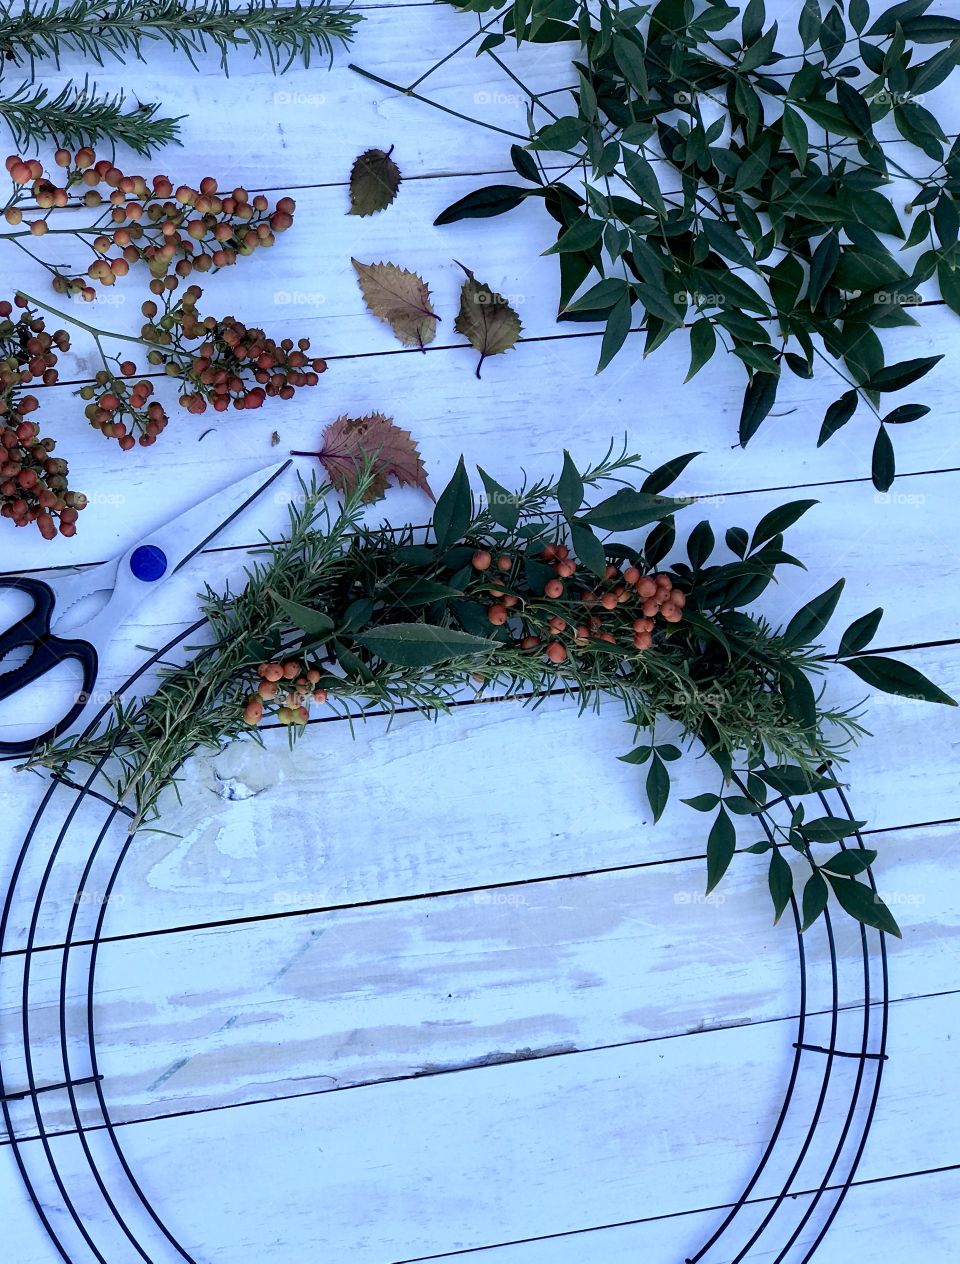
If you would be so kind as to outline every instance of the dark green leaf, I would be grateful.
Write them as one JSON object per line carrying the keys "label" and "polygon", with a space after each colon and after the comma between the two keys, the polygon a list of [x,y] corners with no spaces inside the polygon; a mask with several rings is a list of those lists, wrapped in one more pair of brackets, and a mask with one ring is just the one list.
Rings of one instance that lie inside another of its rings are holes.
{"label": "dark green leaf", "polygon": [[720,799],[718,795],[709,793],[705,793],[688,799],[684,799],[681,801],[699,812],[704,812],[713,811],[720,804]]}
{"label": "dark green leaf", "polygon": [[650,758],[653,752],[653,748],[649,745],[643,745],[635,748],[626,755],[617,757],[620,761],[628,763],[641,765],[647,762]]}
{"label": "dark green leaf", "polygon": [[658,755],[654,753],[646,781],[646,793],[653,815],[654,823],[659,820],[665,809],[669,795],[670,785],[669,773],[665,765]]}
{"label": "dark green leaf", "polygon": [[601,351],[596,372],[602,372],[622,347],[630,331],[632,306],[629,297],[624,296],[615,305],[608,318],[601,344]]}
{"label": "dark green leaf", "polygon": [[808,929],[823,913],[829,898],[829,887],[819,872],[814,872],[807,881],[804,887],[802,901],[803,930]]}
{"label": "dark green leaf", "polygon": [[778,922],[789,902],[793,889],[793,874],[790,866],[779,849],[774,849],[771,854],[768,875],[768,885],[774,906],[775,914],[774,922]]}
{"label": "dark green leaf", "polygon": [[796,796],[833,788],[837,785],[835,780],[817,773],[809,772],[798,766],[790,765],[784,765],[758,771],[759,778],[780,795]]}
{"label": "dark green leaf", "polygon": [[691,565],[695,570],[699,570],[707,560],[715,547],[715,536],[709,522],[705,520],[697,524],[690,533],[687,543],[687,552]]}
{"label": "dark green leaf", "polygon": [[708,837],[707,848],[707,867],[708,871],[706,893],[710,893],[723,877],[735,853],[736,841],[735,827],[725,809],[721,806]]}
{"label": "dark green leaf", "polygon": [[790,502],[774,509],[765,514],[757,525],[752,536],[751,549],[755,549],[776,535],[780,535],[796,522],[819,501],[811,499]]}
{"label": "dark green leaf", "polygon": [[901,938],[901,933],[894,918],[881,899],[872,888],[853,879],[837,877],[827,873],[827,878],[840,906],[860,923]]}
{"label": "dark green leaf", "polygon": [[583,501],[584,489],[583,482],[578,471],[566,448],[563,455],[563,466],[557,489],[557,501],[565,518],[570,519],[577,514]]}
{"label": "dark green leaf", "polygon": [[472,500],[469,483],[462,455],[452,479],[438,498],[434,509],[433,524],[437,546],[441,550],[449,547],[461,539],[469,526],[472,515]]}
{"label": "dark green leaf", "polygon": [[606,557],[601,543],[594,534],[590,527],[580,519],[570,523],[571,542],[575,554],[581,563],[589,570],[597,576],[603,576],[606,566]]}
{"label": "dark green leaf", "polygon": [[841,657],[857,653],[866,647],[874,637],[882,617],[883,609],[878,608],[859,618],[850,624],[842,636],[838,652]]}
{"label": "dark green leaf", "polygon": [[757,372],[747,386],[744,397],[739,424],[739,439],[741,446],[745,445],[756,432],[773,407],[776,400],[779,378],[771,373]]}
{"label": "dark green leaf", "polygon": [[838,237],[834,232],[824,237],[814,252],[811,263],[807,297],[811,307],[815,309],[818,305],[824,290],[832,278],[840,259],[840,247]]}
{"label": "dark green leaf", "polygon": [[932,410],[927,406],[921,405],[901,405],[882,418],[883,424],[907,424],[923,417]]}
{"label": "dark green leaf", "polygon": [[786,644],[793,647],[812,644],[825,628],[835,609],[840,597],[845,581],[840,579],[826,591],[813,599],[805,605],[793,616],[783,634],[783,638]]}
{"label": "dark green leaf", "polygon": [[478,471],[483,482],[486,496],[485,508],[495,522],[511,532],[516,526],[519,519],[519,501],[516,495],[508,491],[482,469],[478,466]]}
{"label": "dark green leaf", "polygon": [[335,625],[333,620],[323,612],[307,607],[299,603],[284,598],[272,591],[274,602],[289,619],[294,626],[309,634],[311,638],[333,632]]}
{"label": "dark green leaf", "polygon": [[839,852],[829,860],[823,863],[821,867],[835,874],[847,877],[854,877],[867,871],[877,858],[877,852],[872,850],[856,848],[850,848]]}
{"label": "dark green leaf", "polygon": [[843,664],[867,684],[884,692],[914,699],[956,706],[956,701],[912,667],[897,660],[875,655],[842,659]]}
{"label": "dark green leaf", "polygon": [[877,490],[881,492],[887,491],[894,480],[895,474],[895,456],[893,446],[885,427],[881,425],[877,433],[872,454],[871,470],[873,483]]}
{"label": "dark green leaf", "polygon": [[703,223],[703,228],[711,246],[717,253],[735,263],[753,268],[755,264],[753,259],[736,230],[727,223],[716,219],[705,219]]}
{"label": "dark green leaf", "polygon": [[356,637],[357,641],[384,661],[401,667],[422,667],[453,659],[487,653],[497,648],[498,642],[492,639],[475,636],[455,629],[422,623],[381,625]]}
{"label": "dark green leaf", "polygon": [[928,373],[943,359],[942,355],[933,356],[909,360],[885,367],[873,375],[867,383],[869,389],[885,392],[895,391],[912,384]]}
{"label": "dark green leaf", "polygon": [[543,181],[535,160],[529,152],[517,145],[512,145],[510,150],[511,160],[516,171],[522,176],[532,182],[542,185]]}
{"label": "dark green leaf", "polygon": [[692,501],[685,499],[677,499],[659,496],[646,492],[623,488],[582,515],[582,520],[590,525],[613,531],[628,531],[638,529],[686,507]]}
{"label": "dark green leaf", "polygon": [[492,185],[474,191],[449,206],[436,217],[434,224],[439,226],[471,218],[483,218],[496,216],[513,209],[521,203],[527,195],[527,191],[518,186]]}
{"label": "dark green leaf", "polygon": [[647,475],[640,487],[640,491],[655,494],[662,492],[675,481],[693,459],[702,454],[698,452],[691,452],[673,459],[656,468]]}
{"label": "dark green leaf", "polygon": [[572,224],[566,231],[562,232],[554,244],[542,252],[545,255],[566,252],[577,252],[586,251],[599,242],[603,234],[604,222],[598,219],[592,219],[588,216],[583,216]]}
{"label": "dark green leaf", "polygon": [[705,318],[700,318],[691,325],[690,330],[691,358],[690,367],[685,381],[689,381],[712,357],[716,348],[716,335],[714,327],[711,321]]}
{"label": "dark green leaf", "polygon": [[843,817],[823,816],[804,823],[801,828],[801,832],[806,840],[819,843],[834,842],[853,835],[867,823],[863,821],[853,820]]}
{"label": "dark green leaf", "polygon": [[821,446],[839,429],[846,424],[854,416],[860,399],[856,390],[851,390],[846,392],[836,401],[828,407],[817,442],[817,447]]}

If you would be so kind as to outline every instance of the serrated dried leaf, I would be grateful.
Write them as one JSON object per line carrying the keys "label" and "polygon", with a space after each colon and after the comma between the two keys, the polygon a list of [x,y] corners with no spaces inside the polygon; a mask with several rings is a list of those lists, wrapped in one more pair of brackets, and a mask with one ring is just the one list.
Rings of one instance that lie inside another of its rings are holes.
{"label": "serrated dried leaf", "polygon": [[517,314],[502,295],[491,290],[489,286],[476,280],[473,272],[462,264],[458,264],[467,276],[461,290],[460,309],[454,324],[456,331],[466,337],[472,346],[481,353],[476,368],[476,376],[480,378],[480,369],[485,358],[513,348],[522,330],[522,325]]}
{"label": "serrated dried leaf", "polygon": [[360,418],[340,417],[325,428],[318,456],[335,488],[342,492],[351,492],[356,485],[359,473],[367,461],[373,460],[373,480],[363,500],[369,503],[383,498],[391,476],[401,485],[417,486],[434,498],[418,448],[409,432],[397,426],[392,419],[380,413],[373,413]]}
{"label": "serrated dried leaf", "polygon": [[350,214],[365,217],[386,209],[395,199],[402,177],[398,167],[391,157],[393,146],[387,152],[373,147],[360,155],[353,164],[350,179]]}
{"label": "serrated dried leaf", "polygon": [[429,287],[416,273],[400,268],[391,263],[364,264],[352,258],[366,305],[373,314],[390,325],[399,341],[404,344],[423,347],[435,339],[438,319],[431,305]]}

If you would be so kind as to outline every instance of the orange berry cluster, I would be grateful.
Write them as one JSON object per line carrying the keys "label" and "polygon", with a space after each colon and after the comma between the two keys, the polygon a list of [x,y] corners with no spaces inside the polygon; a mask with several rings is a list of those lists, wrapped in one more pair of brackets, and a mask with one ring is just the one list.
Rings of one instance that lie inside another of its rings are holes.
{"label": "orange berry cluster", "polygon": [[[325,360],[309,357],[310,340],[302,337],[296,345],[287,337],[278,343],[259,328],[249,327],[232,315],[219,320],[211,316],[202,317],[195,308],[203,290],[193,284],[184,293],[178,303],[158,317],[159,308],[150,300],[141,307],[148,322],[141,328],[141,337],[158,347],[147,356],[151,363],[164,363],[166,374],[180,378],[185,388],[179,399],[182,406],[195,415],[205,412],[208,405],[215,410],[259,408],[268,397],[292,398],[297,388],[316,385],[327,366]],[[199,347],[187,348],[184,343],[202,340]]]}
{"label": "orange berry cluster", "polygon": [[40,439],[38,424],[25,418],[40,406],[36,395],[21,395],[20,390],[34,380],[52,386],[58,379],[56,351],[67,351],[70,339],[63,329],[47,334],[44,323],[19,295],[14,302],[21,310],[16,322],[12,318],[15,304],[0,300],[0,515],[20,526],[35,523],[43,537],[51,540],[55,535],[74,536],[78,514],[87,504],[84,495],[68,490],[68,467],[65,461],[51,455],[56,443],[52,438]]}
{"label": "orange berry cluster", "polygon": [[116,439],[121,449],[127,451],[134,447],[138,438],[141,446],[152,446],[169,421],[163,406],[157,401],[147,402],[154,389],[149,381],[142,379],[130,385],[124,378],[136,375],[136,365],[128,360],[119,365],[121,377],[102,369],[95,376],[95,385],[84,386],[78,393],[82,399],[90,401],[84,411],[92,427],[98,430],[106,437]]}
{"label": "orange berry cluster", "polygon": [[[677,623],[682,619],[686,596],[666,574],[645,575],[634,565],[623,571],[612,563],[607,565],[602,585],[579,591],[579,604],[591,613],[586,615],[573,604],[565,583],[577,573],[578,565],[565,544],[548,544],[541,553],[541,560],[551,564],[556,577],[545,584],[544,595],[550,601],[564,601],[563,612],[550,616],[547,622],[548,636],[527,632],[519,638],[520,649],[545,653],[548,660],[557,665],[567,661],[571,648],[582,649],[594,641],[617,645],[619,636],[629,636],[636,651],[652,647],[657,615],[667,623]],[[505,625],[521,598],[494,585],[488,591],[493,600],[487,611],[488,622],[497,627]],[[474,553],[471,565],[482,574],[494,565],[493,554],[482,548]],[[496,569],[505,575],[513,571],[516,560],[507,553],[496,558]],[[630,619],[618,618],[615,628],[604,627],[604,617],[632,603],[634,608],[624,612]]]}
{"label": "orange berry cluster", "polygon": [[308,668],[298,659],[262,662],[256,669],[260,681],[256,691],[248,696],[244,704],[243,719],[249,725],[254,726],[260,723],[266,713],[264,704],[276,706],[276,719],[283,725],[303,725],[309,718],[309,703],[324,704],[328,697],[327,691],[317,687],[322,672]]}
{"label": "orange berry cluster", "polygon": [[[168,278],[176,285],[179,278],[235,264],[239,256],[273,245],[277,234],[292,227],[295,202],[282,196],[272,210],[265,195],[250,196],[245,189],[220,190],[215,177],[204,177],[196,189],[186,184],[176,188],[166,175],[153,176],[149,184],[143,175],[127,175],[109,159],[98,159],[92,148],[83,147],[74,154],[65,149],[57,150],[54,161],[63,174],[53,179],[39,161],[10,154],[5,165],[15,187],[14,197],[3,213],[10,226],[25,224],[32,236],[42,236],[49,230],[49,212],[70,206],[78,193],[83,206],[103,209],[99,222],[104,230],[92,240],[95,257],[85,276],[104,286],[111,286],[137,262],[144,261],[155,279]],[[57,274],[53,288],[91,301],[96,293],[83,277]],[[43,214],[26,220],[21,202],[31,199]]]}
{"label": "orange berry cluster", "polygon": [[87,504],[86,496],[67,489],[68,463],[50,455],[56,442],[49,438],[40,439],[37,424],[22,420],[14,424],[0,424],[0,516],[11,519],[16,527],[35,523],[44,539],[52,539],[58,532],[67,538],[75,534],[78,514]]}

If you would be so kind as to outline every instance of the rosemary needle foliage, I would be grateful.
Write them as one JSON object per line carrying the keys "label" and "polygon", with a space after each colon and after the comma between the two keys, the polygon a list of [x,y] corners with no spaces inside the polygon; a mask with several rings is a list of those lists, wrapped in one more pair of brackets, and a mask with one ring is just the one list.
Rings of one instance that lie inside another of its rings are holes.
{"label": "rosemary needle foliage", "polygon": [[[680,726],[688,747],[707,751],[718,767],[718,792],[688,801],[699,811],[718,811],[708,841],[708,891],[721,879],[734,854],[737,833],[730,813],[762,818],[772,838],[750,849],[770,852],[770,886],[778,918],[790,899],[794,880],[782,848],[793,847],[809,870],[803,908],[808,923],[821,914],[831,889],[842,907],[867,925],[898,933],[888,909],[857,879],[875,855],[842,845],[863,824],[830,817],[805,821],[802,805],[793,808],[789,827],[779,825],[769,809],[786,800],[838,785],[826,771],[864,731],[854,713],[828,705],[814,683],[834,658],[877,688],[949,704],[953,701],[911,667],[863,652],[883,614],[876,610],[848,627],[835,657],[816,644],[838,601],[842,580],[804,606],[781,630],[746,610],[771,582],[779,566],[801,564],[783,550],[783,532],[815,502],[794,502],[767,513],[751,534],[734,526],[725,535],[731,561],[711,563],[716,541],[708,522],[697,524],[687,538],[687,560],[657,570],[676,540],[675,515],[692,502],[660,495],[692,458],[683,456],[648,474],[638,491],[626,482],[640,468],[637,456],[611,449],[595,467],[579,472],[567,453],[559,480],[536,482],[512,494],[483,471],[484,498],[472,496],[463,461],[437,502],[430,530],[363,526],[363,502],[379,471],[368,459],[335,512],[329,484],[302,483],[286,540],[264,549],[239,593],[206,591],[201,604],[212,639],[188,664],[168,667],[156,694],[115,708],[99,728],[39,752],[29,763],[62,769],[83,762],[110,777],[114,794],[135,802],[134,828],[156,814],[158,797],[190,755],[248,734],[258,739],[268,717],[287,727],[292,741],[306,729],[311,704],[352,717],[411,708],[436,717],[472,687],[478,696],[514,697],[534,707],[556,692],[573,696],[581,711],[618,699],[635,734],[646,738],[623,758],[646,769],[646,790],[655,821],[663,813],[670,791],[668,764],[682,752],[662,736],[664,720]],[[608,531],[644,531],[646,539],[630,545],[609,539]],[[586,497],[610,482],[627,484],[588,508]],[[821,862],[814,850],[822,843],[841,844],[841,852]],[[734,781],[746,794],[727,794]]]}
{"label": "rosemary needle foliage", "polygon": [[[688,330],[691,378],[719,352],[739,359],[747,379],[739,423],[739,441],[745,445],[773,410],[788,374],[805,380],[825,366],[844,382],[819,427],[818,447],[862,410],[877,423],[870,465],[875,486],[885,492],[895,477],[893,434],[931,411],[924,403],[885,404],[888,393],[910,387],[943,357],[923,356],[888,365],[878,332],[915,324],[922,287],[935,277],[945,304],[960,313],[960,148],[926,103],[960,64],[960,17],[928,14],[932,1],[805,0],[796,6],[797,36],[767,18],[763,0],[663,0],[639,5],[610,0],[446,0],[458,8],[486,15],[477,51],[494,60],[529,97],[529,142],[511,150],[522,184],[498,184],[475,190],[442,212],[436,223],[498,215],[537,198],[557,223],[557,241],[544,252],[558,255],[561,320],[605,321],[599,369],[624,350],[637,308],[646,330],[644,355]],[[507,43],[569,43],[573,71],[554,92],[533,92],[496,51]]]}
{"label": "rosemary needle foliage", "polygon": [[157,117],[158,105],[145,102],[126,107],[123,94],[103,95],[88,83],[66,86],[53,96],[35,82],[36,63],[51,59],[58,67],[62,56],[75,53],[101,67],[109,60],[145,62],[151,50],[164,45],[196,67],[196,58],[216,49],[226,75],[230,53],[243,48],[268,61],[274,73],[282,73],[298,60],[307,66],[318,53],[332,60],[335,45],[349,42],[361,17],[345,7],[335,7],[327,0],[299,0],[289,5],[276,0],[255,0],[238,9],[228,0],[47,0],[16,6],[0,1],[0,52],[4,67],[29,67],[30,77],[8,92],[3,89],[0,69],[0,112],[20,148],[50,140],[71,147],[105,140],[126,144],[144,155],[176,138],[178,119]]}

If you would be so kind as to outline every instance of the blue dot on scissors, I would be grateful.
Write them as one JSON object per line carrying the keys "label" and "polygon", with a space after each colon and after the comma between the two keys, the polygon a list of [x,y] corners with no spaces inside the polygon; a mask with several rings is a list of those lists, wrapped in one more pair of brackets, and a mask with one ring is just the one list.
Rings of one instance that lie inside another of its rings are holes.
{"label": "blue dot on scissors", "polygon": [[138,579],[145,582],[152,582],[158,580],[165,574],[168,564],[166,555],[159,547],[152,545],[145,545],[137,548],[131,555],[129,564],[133,575]]}

